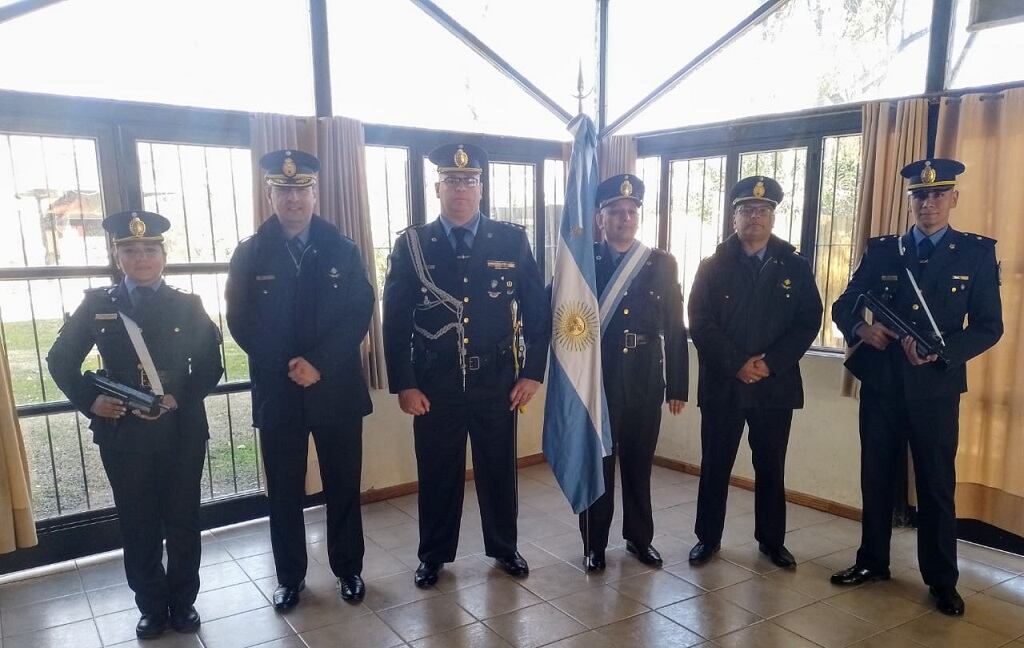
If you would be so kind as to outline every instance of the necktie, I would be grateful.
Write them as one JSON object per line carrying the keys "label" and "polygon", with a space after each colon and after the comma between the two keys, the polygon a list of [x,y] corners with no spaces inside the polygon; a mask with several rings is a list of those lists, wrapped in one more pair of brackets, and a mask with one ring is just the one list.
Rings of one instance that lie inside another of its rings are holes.
{"label": "necktie", "polygon": [[137,286],[134,290],[134,300],[133,305],[135,311],[142,312],[147,308],[155,292],[153,288],[144,286]]}
{"label": "necktie", "polygon": [[469,257],[471,253],[471,249],[467,243],[466,238],[468,231],[464,228],[460,227],[456,227],[451,230],[451,233],[455,241],[455,253],[458,260],[463,261]]}
{"label": "necktie", "polygon": [[924,272],[927,267],[927,263],[935,248],[934,244],[930,238],[924,238],[918,245],[917,251],[918,261],[918,273],[919,277]]}
{"label": "necktie", "polygon": [[299,267],[306,245],[296,236],[290,239],[288,239],[286,244],[290,255],[297,269]]}

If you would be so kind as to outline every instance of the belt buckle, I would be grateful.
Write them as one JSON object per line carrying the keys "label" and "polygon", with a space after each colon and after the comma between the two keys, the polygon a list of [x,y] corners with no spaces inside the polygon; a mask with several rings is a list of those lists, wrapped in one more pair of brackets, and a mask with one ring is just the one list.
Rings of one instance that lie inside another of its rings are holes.
{"label": "belt buckle", "polygon": [[471,356],[467,358],[467,369],[471,371],[476,371],[480,369],[480,356]]}
{"label": "belt buckle", "polygon": [[635,349],[638,345],[638,337],[636,333],[630,333],[626,332],[625,335],[625,347],[631,349]]}

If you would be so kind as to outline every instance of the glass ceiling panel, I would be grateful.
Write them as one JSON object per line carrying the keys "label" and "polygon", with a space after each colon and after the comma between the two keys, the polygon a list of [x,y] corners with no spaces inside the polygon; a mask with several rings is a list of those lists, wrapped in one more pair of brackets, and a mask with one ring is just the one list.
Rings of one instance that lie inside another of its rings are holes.
{"label": "glass ceiling panel", "polygon": [[566,140],[570,137],[562,121],[411,2],[407,0],[374,0],[370,2],[347,0],[327,3],[334,113],[372,123],[411,126],[425,128]]}
{"label": "glass ceiling panel", "polygon": [[[578,74],[582,66],[585,94],[592,89],[597,75],[596,32],[598,3],[593,0],[440,0],[435,0],[436,4],[509,63],[545,93],[572,114],[577,114],[578,104],[576,99]],[[584,110],[593,117],[597,96],[592,92],[584,101]]]}
{"label": "glass ceiling panel", "polygon": [[612,122],[760,6],[764,0],[731,0],[715,2],[648,0],[609,0],[608,71],[608,122]]}
{"label": "glass ceiling panel", "polygon": [[924,93],[932,0],[874,0],[870,2],[836,2],[832,0],[791,0],[720,52],[622,128],[621,133],[637,133],[824,106]]}
{"label": "glass ceiling panel", "polygon": [[67,0],[0,24],[0,89],[250,111],[314,114],[308,0],[177,0],[170,2],[127,0]]}
{"label": "glass ceiling panel", "polygon": [[971,0],[958,0],[953,24],[948,72],[947,88],[965,88],[1020,80],[1024,80],[1024,55],[1021,55],[1020,45],[1024,40],[1024,22],[993,27],[977,31],[968,32],[966,28],[969,20]]}

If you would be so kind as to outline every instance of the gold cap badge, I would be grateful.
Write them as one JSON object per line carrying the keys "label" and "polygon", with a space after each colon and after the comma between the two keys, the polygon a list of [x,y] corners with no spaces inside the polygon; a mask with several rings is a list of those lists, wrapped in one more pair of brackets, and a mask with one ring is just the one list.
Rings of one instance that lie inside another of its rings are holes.
{"label": "gold cap badge", "polygon": [[620,186],[620,195],[627,198],[633,195],[633,186],[628,178],[624,180]]}
{"label": "gold cap badge", "polygon": [[295,161],[290,157],[285,157],[282,166],[282,172],[285,177],[291,178],[295,176],[297,172],[297,167]]}
{"label": "gold cap badge", "polygon": [[141,237],[145,235],[146,231],[146,223],[138,217],[137,212],[133,212],[131,220],[129,224],[129,230],[134,237]]}
{"label": "gold cap badge", "polygon": [[936,171],[931,165],[931,161],[925,161],[925,166],[921,173],[921,179],[923,183],[927,184],[931,184],[935,182],[937,175]]}
{"label": "gold cap badge", "polygon": [[763,198],[766,192],[764,183],[762,180],[758,180],[758,182],[754,186],[752,190],[752,196],[756,198]]}
{"label": "gold cap badge", "polygon": [[457,149],[454,154],[454,162],[457,167],[461,169],[467,167],[469,163],[469,157],[461,145]]}

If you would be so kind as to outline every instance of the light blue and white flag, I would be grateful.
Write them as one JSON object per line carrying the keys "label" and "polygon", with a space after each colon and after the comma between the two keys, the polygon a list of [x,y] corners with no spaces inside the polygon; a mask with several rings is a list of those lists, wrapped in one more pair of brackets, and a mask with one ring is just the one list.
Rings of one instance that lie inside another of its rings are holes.
{"label": "light blue and white flag", "polygon": [[602,379],[601,350],[601,323],[593,247],[594,241],[594,207],[598,181],[596,128],[589,117],[581,115],[568,125],[575,138],[570,162],[552,285],[552,310],[554,316],[543,434],[543,452],[575,513],[580,513],[596,501],[604,492],[602,458],[610,454],[612,447],[608,411]]}

